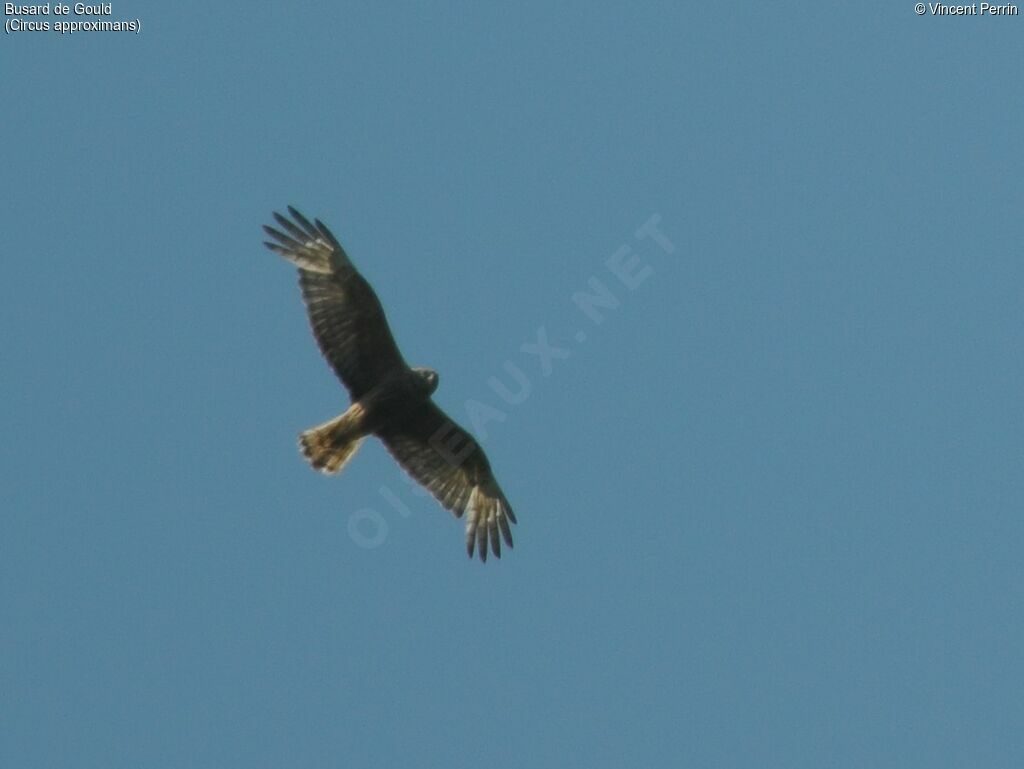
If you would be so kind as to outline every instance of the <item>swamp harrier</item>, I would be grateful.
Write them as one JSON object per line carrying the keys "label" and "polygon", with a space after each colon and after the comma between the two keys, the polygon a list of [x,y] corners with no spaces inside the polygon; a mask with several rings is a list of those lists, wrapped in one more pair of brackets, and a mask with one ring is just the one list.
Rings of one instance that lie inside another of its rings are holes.
{"label": "swamp harrier", "polygon": [[509,547],[513,546],[510,524],[517,521],[479,444],[440,409],[430,397],[438,385],[438,374],[428,368],[409,368],[399,351],[378,298],[332,233],[318,220],[312,223],[290,206],[291,219],[275,212],[274,217],[280,229],[264,225],[265,232],[275,241],[264,245],[298,266],[301,289],[314,335],[325,358],[350,393],[351,405],[343,414],[300,435],[301,450],[315,469],[331,474],[341,471],[368,434],[377,436],[404,470],[458,518],[466,514],[466,546],[470,558],[475,552],[486,562],[488,545],[495,556],[500,557],[502,537]]}

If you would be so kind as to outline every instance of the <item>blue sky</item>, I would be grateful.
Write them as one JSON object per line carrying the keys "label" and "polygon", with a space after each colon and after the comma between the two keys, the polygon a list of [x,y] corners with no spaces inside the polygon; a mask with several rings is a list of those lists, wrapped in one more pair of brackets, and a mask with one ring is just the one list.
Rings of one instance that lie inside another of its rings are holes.
{"label": "blue sky", "polygon": [[[912,3],[716,4],[333,4],[121,3],[111,18],[142,19],[142,33],[9,34],[0,46],[3,147],[0,413],[4,426],[0,531],[0,764],[13,767],[622,767],[1013,767],[1024,761],[1022,378],[1024,19],[915,16]],[[379,293],[407,360],[440,371],[439,403],[479,434],[519,520],[516,548],[499,562],[466,561],[461,523],[413,491],[380,445],[368,442],[340,478],[322,478],[302,462],[294,438],[348,405],[309,335],[292,268],[263,248],[260,225],[289,203],[329,223]],[[597,280],[615,299],[596,324],[572,298]],[[618,252],[644,280],[630,289],[607,266]],[[528,383],[525,398],[503,401],[490,379],[514,387],[513,370]],[[546,362],[528,350],[542,335],[563,354]],[[635,235],[653,216],[666,242]]]}

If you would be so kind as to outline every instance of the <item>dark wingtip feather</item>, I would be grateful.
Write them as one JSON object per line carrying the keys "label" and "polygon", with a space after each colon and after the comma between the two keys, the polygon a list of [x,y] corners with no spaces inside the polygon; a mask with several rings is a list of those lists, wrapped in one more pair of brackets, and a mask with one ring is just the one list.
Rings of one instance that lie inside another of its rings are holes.
{"label": "dark wingtip feather", "polygon": [[303,248],[303,244],[295,240],[288,235],[268,225],[262,225],[265,233],[276,239],[280,244],[293,250],[299,250]]}
{"label": "dark wingtip feather", "polygon": [[505,542],[509,548],[514,548],[510,526],[506,516],[498,516],[498,523],[500,527],[502,536]]}
{"label": "dark wingtip feather", "polygon": [[280,231],[269,225],[262,225],[262,228],[266,235],[270,236],[276,240],[281,240],[284,236]]}
{"label": "dark wingtip feather", "polygon": [[303,229],[308,236],[315,239],[317,235],[317,230],[304,215],[291,205],[289,205],[288,210],[294,219]]}
{"label": "dark wingtip feather", "polygon": [[491,549],[495,557],[500,559],[501,555],[500,546],[500,542],[497,525],[492,522],[489,528],[489,534]]}
{"label": "dark wingtip feather", "polygon": [[274,217],[278,224],[285,228],[291,235],[300,240],[304,240],[308,239],[309,235],[303,231],[293,222],[277,212],[274,212]]}
{"label": "dark wingtip feather", "polygon": [[339,250],[343,250],[338,240],[327,226],[319,219],[315,219],[314,221],[321,234],[327,239],[329,243]]}
{"label": "dark wingtip feather", "polygon": [[478,524],[476,535],[477,552],[482,562],[486,562],[487,558],[487,525],[481,526]]}

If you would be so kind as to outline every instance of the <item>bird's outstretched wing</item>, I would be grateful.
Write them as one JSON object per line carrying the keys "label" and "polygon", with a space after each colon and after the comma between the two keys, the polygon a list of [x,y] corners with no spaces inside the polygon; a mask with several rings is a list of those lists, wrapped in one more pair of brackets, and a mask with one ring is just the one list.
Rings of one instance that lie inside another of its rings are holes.
{"label": "bird's outstretched wing", "polygon": [[481,560],[486,561],[488,543],[494,555],[500,558],[502,537],[509,548],[513,546],[510,524],[516,523],[515,515],[492,473],[487,457],[473,437],[454,422],[429,398],[406,416],[378,431],[377,435],[401,466],[418,482],[430,491],[439,502],[458,517],[466,513],[466,541],[468,555],[472,557],[475,549]]}
{"label": "bird's outstretched wing", "polygon": [[312,223],[293,207],[289,206],[290,219],[276,212],[273,216],[281,229],[264,225],[264,230],[275,242],[264,242],[267,247],[295,264],[299,269],[301,289],[314,335],[323,354],[354,400],[358,399],[392,371],[406,366],[391,332],[381,304],[371,286],[356,269],[338,241],[326,226],[318,220]]}

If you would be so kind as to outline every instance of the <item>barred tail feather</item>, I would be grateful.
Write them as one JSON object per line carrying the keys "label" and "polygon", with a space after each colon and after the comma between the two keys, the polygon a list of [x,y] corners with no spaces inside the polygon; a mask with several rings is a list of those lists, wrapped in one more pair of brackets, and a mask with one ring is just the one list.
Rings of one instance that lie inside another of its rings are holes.
{"label": "barred tail feather", "polygon": [[299,440],[302,451],[314,469],[330,474],[339,473],[354,455],[366,436],[358,431],[350,414],[346,413],[324,424],[301,433]]}

